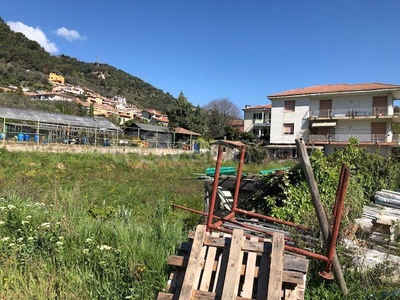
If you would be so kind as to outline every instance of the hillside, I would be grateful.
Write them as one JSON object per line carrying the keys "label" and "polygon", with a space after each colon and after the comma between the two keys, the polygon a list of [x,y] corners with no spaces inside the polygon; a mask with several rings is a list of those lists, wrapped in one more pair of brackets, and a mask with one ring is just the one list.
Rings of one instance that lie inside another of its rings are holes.
{"label": "hillside", "polygon": [[135,104],[142,108],[154,108],[165,112],[167,108],[173,101],[174,97],[168,93],[164,93],[163,91],[140,79],[114,67],[106,64],[92,63],[83,62],[71,57],[63,55],[57,56],[52,56],[41,47],[37,42],[29,40],[22,34],[11,31],[8,25],[0,18],[0,86],[4,86],[13,85],[21,87],[27,87],[33,90],[50,88],[47,78],[48,72],[55,72],[64,76],[67,83],[89,88],[107,97],[111,97],[115,95],[120,95],[126,98],[128,102]]}

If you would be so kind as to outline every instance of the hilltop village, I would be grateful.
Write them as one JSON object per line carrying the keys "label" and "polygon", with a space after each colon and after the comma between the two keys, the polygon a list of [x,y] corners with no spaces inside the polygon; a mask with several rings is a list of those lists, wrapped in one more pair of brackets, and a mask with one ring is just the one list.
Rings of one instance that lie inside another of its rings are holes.
{"label": "hilltop village", "polygon": [[[120,95],[116,95],[112,98],[108,98],[86,87],[82,87],[69,84],[66,82],[64,77],[55,73],[50,73],[48,76],[48,80],[53,86],[52,91],[33,91],[23,90],[24,94],[33,100],[54,101],[66,101],[75,102],[87,109],[88,115],[109,117],[114,116],[118,117],[118,121],[119,125],[123,125],[126,121],[133,120],[133,119],[138,122],[145,118],[149,124],[168,126],[168,117],[155,109],[151,109],[141,110],[135,105],[127,102],[126,98]],[[5,91],[14,90],[18,88],[14,86],[10,86],[7,88],[1,88]]]}

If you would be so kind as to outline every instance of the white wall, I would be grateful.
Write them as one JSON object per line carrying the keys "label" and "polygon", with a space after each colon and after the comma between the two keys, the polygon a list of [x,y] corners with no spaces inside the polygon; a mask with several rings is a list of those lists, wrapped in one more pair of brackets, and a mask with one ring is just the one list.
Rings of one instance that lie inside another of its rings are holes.
{"label": "white wall", "polygon": [[[285,100],[280,99],[272,100],[272,108],[271,129],[270,142],[274,144],[294,144],[296,139],[304,136],[308,134],[308,115],[310,99],[307,97],[300,97],[302,98],[290,99],[286,99],[295,101],[295,112],[284,112],[284,104]],[[294,123],[294,134],[283,134],[283,123]]]}

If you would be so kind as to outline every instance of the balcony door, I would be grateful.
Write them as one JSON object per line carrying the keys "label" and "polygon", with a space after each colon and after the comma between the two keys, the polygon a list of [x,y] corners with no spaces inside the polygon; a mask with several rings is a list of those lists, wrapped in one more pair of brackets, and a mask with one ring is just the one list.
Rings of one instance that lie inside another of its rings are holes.
{"label": "balcony door", "polygon": [[386,122],[375,122],[371,123],[371,129],[372,141],[375,142],[385,142],[386,138]]}
{"label": "balcony door", "polygon": [[383,96],[379,97],[373,97],[373,110],[375,115],[386,115],[387,105],[387,98],[386,96]]}
{"label": "balcony door", "polygon": [[330,117],[330,113],[332,108],[332,100],[320,100],[320,112],[319,116],[322,117]]}

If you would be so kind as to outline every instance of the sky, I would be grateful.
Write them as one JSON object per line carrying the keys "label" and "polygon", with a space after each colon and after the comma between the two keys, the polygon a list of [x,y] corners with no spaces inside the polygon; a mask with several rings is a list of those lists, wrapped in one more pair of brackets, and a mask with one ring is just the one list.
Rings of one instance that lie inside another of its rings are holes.
{"label": "sky", "polygon": [[98,62],[108,64],[140,78],[156,87],[177,97],[181,91],[192,104],[203,106],[215,99],[227,98],[241,108],[247,105],[259,105],[271,103],[266,96],[277,92],[321,84],[378,82],[400,84],[400,0],[340,0],[332,1],[310,0],[159,0],[65,0],[61,2],[45,0],[0,0],[0,16],[15,31],[23,32],[28,38],[36,40],[52,55],[67,55],[86,62]]}

